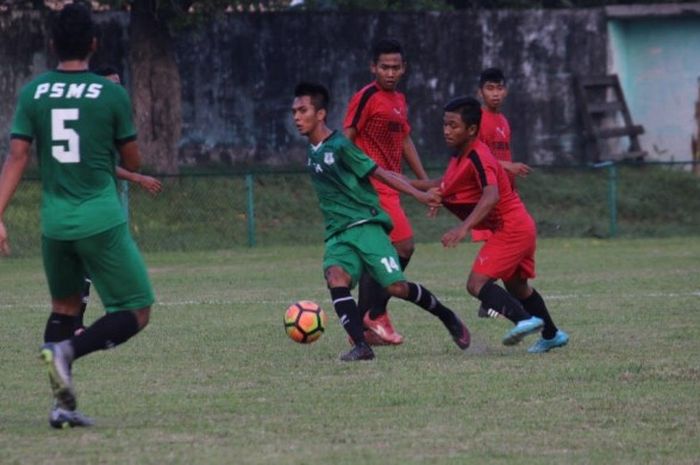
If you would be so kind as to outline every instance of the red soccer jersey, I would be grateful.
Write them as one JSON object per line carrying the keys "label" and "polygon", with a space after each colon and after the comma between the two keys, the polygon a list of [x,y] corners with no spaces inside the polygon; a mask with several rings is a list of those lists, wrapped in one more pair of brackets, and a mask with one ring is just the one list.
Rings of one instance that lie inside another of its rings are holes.
{"label": "red soccer jersey", "polygon": [[483,142],[476,140],[463,152],[452,157],[443,176],[441,186],[443,194],[443,203],[445,207],[462,220],[466,219],[481,198],[485,185],[498,185],[499,200],[485,219],[473,229],[481,230],[500,231],[505,227],[517,228],[524,218],[529,215],[517,193],[513,189],[505,171]]}
{"label": "red soccer jersey", "polygon": [[[404,141],[411,129],[408,122],[406,101],[402,92],[382,90],[377,83],[373,82],[360,90],[351,98],[344,122],[344,128],[353,128],[358,132],[354,143],[382,168],[396,172],[401,172]],[[378,191],[395,191],[382,183],[374,183]]]}
{"label": "red soccer jersey", "polygon": [[[501,113],[496,113],[492,112],[486,108],[483,107],[478,139],[486,144],[495,158],[500,161],[512,162],[512,155],[510,147],[511,135],[511,130],[508,122],[505,116]],[[511,182],[515,187],[515,176],[507,172],[507,174]]]}

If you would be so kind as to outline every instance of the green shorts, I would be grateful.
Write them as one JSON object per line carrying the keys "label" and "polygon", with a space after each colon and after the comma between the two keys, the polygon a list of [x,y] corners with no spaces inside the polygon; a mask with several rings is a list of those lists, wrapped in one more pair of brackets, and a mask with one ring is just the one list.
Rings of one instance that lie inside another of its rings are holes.
{"label": "green shorts", "polygon": [[107,312],[139,309],[151,306],[154,301],[153,291],[143,259],[127,228],[125,223],[101,233],[77,240],[59,240],[42,237],[42,252],[45,271],[51,295],[55,299],[62,299],[81,293],[85,277],[89,275],[100,297]]}
{"label": "green shorts", "polygon": [[406,280],[400,266],[396,250],[390,241],[389,236],[381,225],[374,223],[366,223],[348,229],[333,236],[326,241],[323,265],[324,271],[332,266],[341,266],[352,278],[351,288],[355,286],[364,269],[384,288],[396,282]]}

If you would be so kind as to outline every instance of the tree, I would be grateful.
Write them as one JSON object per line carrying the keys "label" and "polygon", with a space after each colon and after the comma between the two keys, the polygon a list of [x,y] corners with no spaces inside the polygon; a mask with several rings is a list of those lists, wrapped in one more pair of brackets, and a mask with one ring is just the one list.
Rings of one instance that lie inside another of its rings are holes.
{"label": "tree", "polygon": [[130,55],[132,82],[132,100],[134,107],[135,121],[144,158],[144,164],[162,174],[175,174],[178,170],[178,145],[181,135],[182,122],[181,111],[181,84],[179,71],[172,46],[172,39],[168,24],[174,11],[158,7],[158,0],[140,0],[132,3],[129,31]]}
{"label": "tree", "polygon": [[222,12],[261,10],[270,10],[288,6],[289,2],[285,0],[252,1],[248,0],[210,0],[204,1],[176,0],[136,0],[129,2],[122,0],[103,0],[101,4],[116,8],[127,8],[130,12],[129,43],[132,84],[132,99],[134,107],[135,121],[144,158],[144,164],[161,174],[174,174],[178,172],[178,144],[181,138],[182,122],[181,99],[181,81],[174,51],[172,30],[179,25],[192,23]]}

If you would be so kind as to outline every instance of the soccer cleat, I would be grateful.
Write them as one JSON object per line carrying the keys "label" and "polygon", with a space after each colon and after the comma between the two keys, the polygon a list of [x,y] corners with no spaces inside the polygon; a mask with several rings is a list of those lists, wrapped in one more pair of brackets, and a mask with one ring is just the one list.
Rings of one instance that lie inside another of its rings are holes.
{"label": "soccer cleat", "polygon": [[529,347],[528,352],[531,353],[543,353],[555,348],[562,347],[568,344],[569,340],[569,335],[565,332],[561,330],[558,330],[555,335],[552,339],[547,339],[541,338],[531,346]]}
{"label": "soccer cleat", "polygon": [[530,317],[532,318],[518,322],[506,335],[501,342],[507,346],[515,345],[522,341],[522,339],[528,335],[538,331],[542,328],[544,324],[543,320],[537,317]]}
{"label": "soccer cleat", "polygon": [[58,429],[63,429],[71,427],[85,427],[94,425],[94,421],[77,410],[69,410],[59,407],[55,402],[49,414],[49,423],[51,427]]}
{"label": "soccer cleat", "polygon": [[341,355],[340,358],[341,361],[356,361],[371,360],[375,358],[374,353],[371,348],[367,343],[359,343],[346,353]]}
{"label": "soccer cleat", "polygon": [[403,341],[403,336],[395,331],[387,313],[382,314],[375,319],[370,318],[369,312],[366,312],[363,318],[364,327],[371,331],[388,344],[395,345],[400,345]]}
{"label": "soccer cleat", "polygon": [[[369,330],[364,330],[364,335],[365,341],[368,345],[373,346],[384,346],[391,345],[382,339],[377,335],[373,332]],[[352,346],[356,345],[352,338],[348,335],[347,339],[349,344]]]}
{"label": "soccer cleat", "polygon": [[461,321],[457,315],[454,315],[454,320],[452,324],[447,327],[454,341],[460,349],[464,350],[468,348],[470,344],[470,334],[468,329],[465,324]]}
{"label": "soccer cleat", "polygon": [[42,346],[40,353],[40,359],[46,363],[48,368],[49,379],[54,397],[61,408],[72,411],[76,409],[77,403],[72,383],[70,364],[59,343],[47,343]]}

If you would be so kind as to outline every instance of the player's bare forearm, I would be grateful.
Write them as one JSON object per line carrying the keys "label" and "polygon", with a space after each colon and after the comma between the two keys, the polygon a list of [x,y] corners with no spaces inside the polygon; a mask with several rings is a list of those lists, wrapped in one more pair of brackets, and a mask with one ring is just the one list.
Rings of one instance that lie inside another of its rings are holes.
{"label": "player's bare forearm", "polygon": [[502,167],[508,172],[516,176],[524,177],[532,172],[532,168],[525,164],[520,162],[499,161]]}
{"label": "player's bare forearm", "polygon": [[428,177],[426,172],[423,166],[419,156],[416,148],[410,136],[408,136],[404,139],[403,150],[403,154],[406,161],[410,168],[418,179],[427,179]]}
{"label": "player's bare forearm", "polygon": [[409,180],[410,184],[417,189],[424,191],[434,188],[440,187],[441,179],[429,179],[415,179]]}
{"label": "player's bare forearm", "polygon": [[155,195],[159,194],[162,190],[162,185],[160,181],[153,177],[137,173],[133,173],[121,167],[116,167],[116,174],[117,178],[121,179],[137,184],[150,193],[150,194]]}
{"label": "player's bare forearm", "polygon": [[437,189],[433,189],[426,192],[415,188],[408,179],[399,173],[394,172],[378,167],[377,167],[372,175],[385,184],[401,192],[415,197],[417,200],[430,206],[439,206],[441,202],[441,198]]}
{"label": "player's bare forearm", "polygon": [[497,203],[499,199],[499,195],[497,186],[486,186],[480,199],[470,214],[462,223],[446,232],[443,236],[441,242],[446,247],[454,247],[466,237],[471,229],[485,219],[488,214]]}
{"label": "player's bare forearm", "polygon": [[138,174],[127,170],[117,165],[116,170],[116,176],[119,180],[120,179],[135,183],[138,182]]}
{"label": "player's bare forearm", "polygon": [[10,150],[8,156],[3,165],[0,175],[0,254],[5,255],[9,255],[10,251],[7,232],[3,220],[4,213],[21,180],[22,175],[26,168],[29,158],[29,151],[30,143],[24,140],[18,139],[12,139],[10,143]]}

